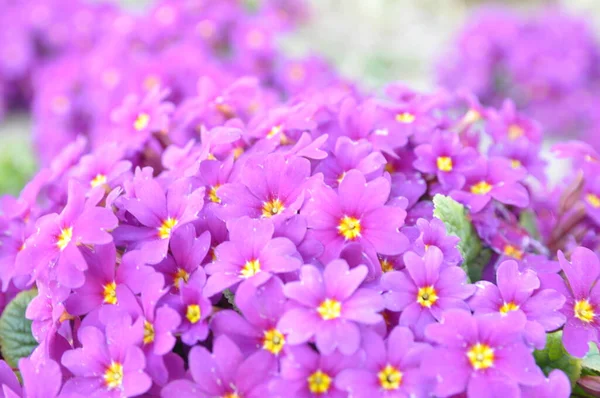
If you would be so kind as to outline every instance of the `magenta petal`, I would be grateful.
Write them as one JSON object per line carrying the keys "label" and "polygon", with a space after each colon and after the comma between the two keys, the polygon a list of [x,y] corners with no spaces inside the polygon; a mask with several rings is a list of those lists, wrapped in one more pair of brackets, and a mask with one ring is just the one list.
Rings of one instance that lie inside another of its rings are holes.
{"label": "magenta petal", "polygon": [[366,267],[361,265],[349,270],[348,264],[343,260],[334,260],[326,266],[323,274],[325,285],[326,293],[328,297],[333,297],[341,301],[343,301],[349,297],[360,285],[367,275],[368,271]]}
{"label": "magenta petal", "polygon": [[322,321],[315,310],[311,310],[303,308],[293,308],[284,313],[279,321],[277,327],[281,332],[288,335],[287,342],[292,345],[306,342],[314,335]]}
{"label": "magenta petal", "polygon": [[173,381],[164,387],[161,391],[161,397],[166,398],[170,397],[187,398],[197,398],[202,395],[199,394],[204,388],[201,390],[196,384],[189,380],[182,379]]}
{"label": "magenta petal", "polygon": [[376,291],[364,288],[358,290],[347,300],[342,305],[342,316],[347,319],[353,320],[360,323],[371,324],[377,323],[383,320],[383,319],[380,313],[384,308],[384,301],[381,295]]}

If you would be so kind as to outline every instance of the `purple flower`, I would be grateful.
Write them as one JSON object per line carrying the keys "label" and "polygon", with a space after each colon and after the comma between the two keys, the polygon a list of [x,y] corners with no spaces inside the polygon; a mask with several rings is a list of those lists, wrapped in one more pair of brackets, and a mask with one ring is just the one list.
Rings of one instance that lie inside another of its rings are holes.
{"label": "purple flower", "polygon": [[424,355],[421,369],[425,374],[435,378],[437,382],[434,391],[434,396],[446,397],[466,392],[468,396],[479,397],[492,397],[499,392],[504,396],[519,396],[520,385],[535,386],[544,380],[543,373],[536,365],[531,350],[523,342],[522,334],[526,319],[522,314],[511,313],[504,317],[500,315],[473,316],[466,311],[458,310],[451,310],[444,313],[443,322],[428,326],[426,333],[427,338],[436,344],[435,348]]}
{"label": "purple flower", "polygon": [[36,234],[27,239],[24,249],[18,254],[15,266],[17,270],[17,275],[31,275],[33,281],[41,274],[49,274],[54,275],[60,283],[68,287],[78,288],[84,283],[84,272],[87,266],[78,246],[83,244],[90,245],[111,243],[112,237],[108,232],[117,226],[117,219],[109,209],[97,207],[95,202],[85,200],[83,187],[72,181],[69,185],[69,200],[62,212],[58,214],[49,214],[38,219],[37,224],[38,229]]}
{"label": "purple flower", "polygon": [[296,270],[302,265],[294,245],[289,239],[280,237],[273,238],[274,226],[270,219],[251,219],[247,217],[242,217],[226,223],[229,231],[229,240],[220,244],[215,250],[216,260],[205,267],[206,271],[210,276],[204,293],[210,297],[245,280],[252,280],[258,284],[266,280],[270,274],[291,272]]}
{"label": "purple flower", "polygon": [[223,206],[217,212],[225,221],[245,215],[254,218],[273,218],[275,223],[288,218],[297,213],[304,201],[306,188],[310,181],[311,169],[310,162],[306,159],[294,156],[286,159],[283,155],[277,153],[268,155],[266,158],[258,157],[247,158],[240,172],[239,182],[227,184],[218,189],[218,197]]}
{"label": "purple flower", "polygon": [[106,327],[106,332],[92,326],[81,328],[78,334],[82,347],[65,352],[62,358],[62,364],[75,376],[66,381],[62,393],[89,395],[99,394],[109,397],[129,397],[142,394],[150,388],[152,379],[144,372],[145,362],[143,351],[137,346],[143,341],[143,328],[141,320],[132,325],[129,316],[122,316],[109,323]]}
{"label": "purple flower", "polygon": [[291,345],[301,344],[314,338],[320,353],[330,354],[337,348],[345,355],[353,354],[358,350],[361,339],[359,324],[372,325],[384,320],[379,312],[383,310],[383,299],[379,293],[374,290],[359,287],[367,275],[367,267],[359,266],[350,270],[345,260],[334,260],[326,266],[323,272],[311,265],[305,265],[300,269],[300,281],[287,283],[283,292],[291,301],[289,308],[283,315],[276,328],[288,336],[286,341]]}
{"label": "purple flower", "polygon": [[491,146],[489,152],[489,156],[500,156],[509,160],[512,168],[517,169],[525,168],[526,172],[542,182],[546,182],[545,170],[546,166],[546,161],[540,157],[540,148],[539,144],[534,143],[523,137],[513,140],[508,140],[502,141]]}
{"label": "purple flower", "polygon": [[475,286],[467,284],[467,276],[461,268],[456,266],[443,266],[443,254],[437,247],[431,246],[425,253],[423,258],[412,252],[408,252],[404,256],[405,270],[386,273],[381,277],[381,287],[387,291],[384,295],[387,308],[393,311],[401,311],[399,325],[410,327],[417,337],[423,337],[426,325],[442,320],[444,311],[454,308],[468,311],[469,308],[465,300],[475,292]]}
{"label": "purple flower", "polygon": [[145,276],[151,269],[147,267],[141,267],[138,260],[140,253],[136,251],[127,253],[122,257],[120,266],[116,267],[117,255],[115,245],[111,243],[104,245],[97,245],[93,250],[83,249],[83,255],[88,265],[85,275],[85,283],[73,292],[65,302],[68,313],[72,315],[84,315],[103,305],[114,305],[118,303],[117,287],[123,285],[133,289],[136,293],[140,291]]}
{"label": "purple flower", "polygon": [[128,177],[128,173],[131,169],[131,162],[123,159],[124,152],[123,148],[114,143],[110,143],[102,146],[95,151],[94,154],[89,154],[82,157],[78,166],[73,171],[73,177],[79,181],[82,185],[87,186],[91,189],[99,187],[110,190],[121,183]]}
{"label": "purple flower", "polygon": [[23,383],[22,388],[14,372],[6,362],[0,360],[0,382],[4,395],[8,398],[26,397],[27,398],[52,398],[57,397],[62,386],[62,376],[60,366],[55,362],[49,359],[43,359],[35,360],[28,358],[23,358],[19,360],[19,369]]}
{"label": "purple flower", "polygon": [[600,262],[595,253],[585,247],[577,247],[572,251],[570,263],[561,251],[558,252],[559,263],[566,277],[566,282],[557,274],[543,274],[539,275],[542,282],[542,287],[554,289],[567,298],[560,312],[567,318],[563,330],[563,343],[567,351],[573,356],[582,357],[588,352],[588,342],[600,342],[598,332],[600,328],[600,286],[597,282],[600,275]]}
{"label": "purple flower", "polygon": [[524,170],[514,169],[508,160],[501,158],[491,158],[488,160],[481,158],[471,170],[466,175],[467,180],[465,186],[465,190],[459,191],[454,191],[450,194],[457,200],[469,206],[472,212],[476,213],[482,210],[489,202],[492,198],[502,203],[519,207],[526,207],[529,203],[529,195],[526,189],[520,182],[525,176]]}
{"label": "purple flower", "polygon": [[321,172],[324,177],[324,181],[327,185],[335,187],[342,181],[346,173],[353,169],[358,170],[366,176],[364,177],[368,180],[381,176],[386,162],[384,156],[379,152],[373,150],[373,145],[369,142],[363,139],[354,141],[347,137],[339,137],[335,145],[333,153],[321,162],[315,170],[315,174]]}
{"label": "purple flower", "polygon": [[408,246],[408,240],[398,229],[403,226],[406,213],[403,208],[391,206],[384,206],[390,195],[390,182],[381,176],[367,183],[363,174],[357,170],[347,172],[336,193],[332,188],[323,185],[316,188],[312,193],[312,197],[306,204],[301,212],[308,220],[309,235],[322,242],[325,246],[325,250],[319,259],[323,262],[331,261],[337,257],[345,244],[356,241],[360,243],[367,249],[373,250],[380,254],[387,255],[395,255],[404,252]]}
{"label": "purple flower", "polygon": [[413,164],[416,169],[424,173],[432,174],[436,175],[444,191],[448,191],[462,188],[465,182],[464,172],[470,169],[477,158],[477,152],[472,148],[462,146],[460,142],[458,134],[451,132],[436,132],[429,143],[420,145],[414,149],[417,157]]}
{"label": "purple flower", "polygon": [[168,285],[172,285],[175,289],[179,289],[182,283],[186,284],[194,271],[200,267],[208,253],[210,248],[211,236],[209,231],[205,231],[202,235],[196,237],[196,231],[193,225],[189,224],[178,229],[174,232],[170,242],[170,250],[172,254],[168,255],[164,260],[156,265],[154,268],[163,274]]}
{"label": "purple flower", "polygon": [[390,333],[386,340],[374,332],[365,332],[365,340],[363,347],[366,354],[365,366],[361,369],[356,362],[338,375],[335,382],[337,387],[348,392],[352,396],[359,398],[380,397],[424,397],[429,395],[432,384],[422,373],[419,368],[422,356],[431,347],[424,343],[415,343],[411,330],[401,327],[396,327]]}
{"label": "purple flower", "polygon": [[284,312],[286,301],[283,291],[283,284],[279,278],[273,276],[265,283],[258,287],[250,283],[242,283],[237,290],[235,296],[235,303],[243,316],[232,310],[219,311],[213,317],[210,324],[211,329],[216,336],[224,334],[237,344],[244,353],[252,353],[262,349],[267,351],[276,356],[282,354],[286,346],[286,337],[277,327],[277,322]]}
{"label": "purple flower", "polygon": [[543,349],[546,343],[546,333],[558,329],[565,321],[565,316],[559,312],[566,299],[558,292],[552,289],[539,289],[540,282],[535,272],[529,269],[520,272],[517,262],[509,260],[501,263],[497,269],[496,285],[486,281],[481,281],[476,284],[478,288],[474,296],[468,301],[475,314],[498,313],[505,315],[510,312],[515,311],[524,313],[527,319],[524,333],[527,340],[538,349]]}
{"label": "purple flower", "polygon": [[190,278],[188,282],[180,285],[180,295],[169,298],[168,302],[179,311],[182,321],[178,329],[183,342],[189,345],[193,345],[198,341],[205,340],[209,332],[208,323],[208,319],[212,312],[212,305],[205,293],[206,275],[200,267]]}
{"label": "purple flower", "polygon": [[307,345],[300,345],[290,348],[286,356],[282,359],[280,376],[269,385],[269,396],[280,398],[288,397],[309,398],[315,397],[332,398],[342,398],[348,395],[336,385],[336,378],[343,370],[359,363],[361,355],[344,356],[338,351],[326,354],[316,352]]}
{"label": "purple flower", "polygon": [[135,197],[125,198],[123,202],[124,209],[136,218],[140,225],[122,223],[115,232],[115,239],[119,242],[125,242],[130,244],[130,248],[138,248],[142,250],[145,259],[150,263],[156,263],[166,257],[171,236],[180,227],[196,219],[204,203],[204,188],[193,189],[191,182],[187,179],[176,180],[169,186],[166,192],[157,181],[138,169],[132,183],[135,193]]}
{"label": "purple flower", "polygon": [[521,397],[526,398],[550,397],[559,398],[567,398],[571,396],[571,383],[568,377],[560,369],[554,369],[543,382],[534,386],[521,386]]}
{"label": "purple flower", "polygon": [[442,251],[444,264],[452,265],[456,265],[463,259],[457,247],[459,241],[458,237],[448,234],[444,223],[439,218],[434,218],[429,221],[421,218],[417,220],[416,224],[420,234],[413,244],[413,250],[422,257],[430,247],[434,246]]}
{"label": "purple flower", "polygon": [[275,358],[266,351],[259,351],[249,357],[245,357],[236,345],[227,336],[221,336],[215,339],[212,355],[206,348],[197,345],[189,352],[189,367],[192,380],[184,379],[173,381],[163,388],[161,396],[166,398],[174,396],[189,397],[230,397],[259,398],[268,396],[267,387],[268,378],[275,372]]}
{"label": "purple flower", "polygon": [[112,113],[111,117],[115,127],[114,135],[116,139],[126,145],[135,149],[139,148],[148,140],[152,133],[158,133],[165,134],[168,130],[169,116],[173,111],[174,107],[172,103],[164,101],[169,94],[169,91],[156,86],[142,99],[133,94],[126,97],[123,101],[122,105]]}
{"label": "purple flower", "polygon": [[503,141],[507,139],[513,141],[523,137],[536,144],[541,143],[542,133],[541,126],[536,122],[519,114],[513,101],[508,99],[503,102],[501,111],[492,113],[489,118],[489,131],[495,141]]}

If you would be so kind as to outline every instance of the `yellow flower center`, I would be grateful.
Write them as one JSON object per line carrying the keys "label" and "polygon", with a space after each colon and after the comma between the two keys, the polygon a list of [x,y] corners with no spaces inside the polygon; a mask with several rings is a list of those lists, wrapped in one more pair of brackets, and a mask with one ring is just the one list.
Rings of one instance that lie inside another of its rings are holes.
{"label": "yellow flower center", "polygon": [[73,234],[73,229],[72,227],[62,228],[61,230],[57,240],[56,244],[61,251],[65,249],[67,245],[71,242]]}
{"label": "yellow flower center", "polygon": [[153,342],[155,338],[155,331],[153,326],[150,322],[146,320],[144,323],[144,336],[143,340],[144,344],[149,344]]}
{"label": "yellow flower center", "polygon": [[589,323],[593,321],[595,314],[593,306],[590,304],[588,299],[583,299],[575,302],[574,307],[574,313],[575,317],[584,322]]}
{"label": "yellow flower center", "polygon": [[221,185],[214,185],[216,186],[212,186],[209,191],[209,200],[214,203],[221,203],[221,199],[219,197],[217,193],[217,191],[220,186]]}
{"label": "yellow flower center", "polygon": [[161,239],[166,239],[170,237],[172,232],[173,228],[177,225],[178,221],[177,219],[170,217],[167,218],[167,219],[163,221],[162,225],[158,228],[158,234]]}
{"label": "yellow flower center", "polygon": [[310,391],[314,394],[322,394],[327,393],[330,387],[332,381],[330,376],[320,370],[317,370],[308,377],[308,382]]}
{"label": "yellow flower center", "polygon": [[523,136],[524,132],[523,128],[520,126],[516,124],[511,124],[508,128],[508,135],[509,139],[514,140],[522,136]]}
{"label": "yellow flower center", "polygon": [[198,322],[200,320],[201,316],[201,310],[199,305],[197,304],[191,304],[187,306],[186,313],[186,317],[189,321],[190,323],[194,324]]}
{"label": "yellow flower center", "polygon": [[389,162],[387,162],[384,168],[385,171],[391,174],[393,174],[396,170],[396,168],[393,163]]}
{"label": "yellow flower center", "polygon": [[586,195],[586,200],[592,207],[599,208],[600,206],[600,199],[597,195],[590,193]]}
{"label": "yellow flower center", "polygon": [[236,393],[238,392],[232,392],[228,393],[222,396],[222,398],[240,398],[240,396]]}
{"label": "yellow flower center", "polygon": [[322,319],[327,320],[335,319],[340,317],[341,313],[341,302],[334,299],[325,299],[320,305],[317,309],[317,312],[321,315]]}
{"label": "yellow flower center", "polygon": [[465,115],[463,119],[465,123],[470,124],[474,123],[480,120],[481,118],[481,113],[474,109],[470,109]]}
{"label": "yellow flower center", "polygon": [[345,178],[346,172],[342,172],[337,178],[336,180],[339,185],[343,180]]}
{"label": "yellow flower center", "polygon": [[453,168],[453,163],[451,158],[446,156],[441,156],[437,158],[437,166],[440,171],[448,172],[452,170]]}
{"label": "yellow flower center", "polygon": [[394,390],[398,389],[402,382],[403,374],[396,368],[388,364],[378,373],[378,377],[381,387],[386,390]]}
{"label": "yellow flower center", "polygon": [[242,147],[237,147],[233,149],[232,152],[234,156],[234,159],[238,159],[244,152],[244,148]]}
{"label": "yellow flower center", "polygon": [[400,123],[409,124],[414,122],[416,118],[415,115],[409,112],[403,112],[396,115],[396,121]]}
{"label": "yellow flower center", "polygon": [[513,302],[506,302],[500,307],[499,312],[503,314],[506,314],[512,311],[515,311],[519,309],[519,306]]}
{"label": "yellow flower center", "polygon": [[288,74],[291,80],[298,82],[299,81],[303,80],[306,74],[304,67],[301,65],[295,64],[294,63],[289,70]]}
{"label": "yellow flower center", "polygon": [[417,294],[417,301],[420,305],[424,307],[429,308],[438,300],[438,296],[436,291],[433,286],[420,287]]}
{"label": "yellow flower center", "polygon": [[380,258],[379,260],[381,268],[383,272],[389,272],[394,270],[393,264],[389,259],[385,258]]}
{"label": "yellow flower center", "polygon": [[522,164],[519,160],[515,159],[511,159],[511,167],[515,169],[520,168]]}
{"label": "yellow flower center", "polygon": [[102,174],[97,174],[90,182],[90,186],[93,188],[104,184],[107,182],[107,178],[106,175]]}
{"label": "yellow flower center", "polygon": [[491,191],[492,187],[490,184],[485,181],[481,181],[476,184],[471,186],[470,191],[474,194],[482,195],[486,194]]}
{"label": "yellow flower center", "polygon": [[340,221],[338,228],[340,234],[347,240],[353,240],[361,236],[361,224],[360,220],[354,217],[344,216]]}
{"label": "yellow flower center", "polygon": [[475,370],[486,369],[493,366],[495,357],[493,349],[489,346],[485,344],[477,343],[471,347],[467,353],[467,356],[472,366]]}
{"label": "yellow flower center", "polygon": [[111,305],[117,304],[118,300],[117,301],[116,287],[116,283],[113,281],[103,286],[103,298],[104,296],[103,302],[107,304],[113,304]]}
{"label": "yellow flower center", "polygon": [[136,131],[140,131],[148,127],[150,120],[150,116],[146,113],[140,113],[136,118],[133,124],[134,127]]}
{"label": "yellow flower center", "polygon": [[118,362],[112,361],[110,365],[106,370],[103,377],[107,387],[110,389],[113,389],[121,387],[123,382],[123,365]]}
{"label": "yellow flower center", "polygon": [[284,205],[280,199],[276,198],[266,202],[265,201],[262,209],[262,213],[263,217],[271,217],[275,215],[279,214],[285,209]]}
{"label": "yellow flower center", "polygon": [[187,283],[189,279],[189,274],[185,269],[179,268],[178,268],[174,276],[174,285],[177,289],[183,283]]}
{"label": "yellow flower center", "polygon": [[511,245],[506,245],[503,251],[505,255],[512,257],[520,261],[523,257],[523,252],[515,247]]}
{"label": "yellow flower center", "polygon": [[276,329],[272,329],[264,331],[263,344],[263,348],[268,351],[276,355],[280,353],[285,343],[285,337],[281,332]]}
{"label": "yellow flower center", "polygon": [[245,278],[249,278],[255,275],[261,271],[261,268],[260,263],[258,259],[253,259],[255,260],[251,260],[247,261],[241,271],[240,270],[241,277]]}
{"label": "yellow flower center", "polygon": [[282,132],[283,128],[282,124],[277,126],[275,126],[268,132],[266,137],[269,139],[270,139]]}

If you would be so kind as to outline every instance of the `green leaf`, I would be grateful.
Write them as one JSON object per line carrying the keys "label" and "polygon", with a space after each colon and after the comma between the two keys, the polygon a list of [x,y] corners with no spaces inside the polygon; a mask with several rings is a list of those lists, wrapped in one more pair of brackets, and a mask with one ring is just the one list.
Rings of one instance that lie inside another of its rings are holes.
{"label": "green leaf", "polygon": [[25,357],[29,356],[38,344],[31,334],[31,321],[25,318],[25,312],[29,303],[37,294],[37,288],[32,290],[20,292],[6,307],[0,318],[0,351],[5,361],[13,368],[17,368],[19,359]]}
{"label": "green leaf", "polygon": [[34,157],[29,143],[27,139],[27,135],[23,134],[23,136],[14,135],[0,135],[3,143],[0,147],[0,195],[6,193],[17,195],[35,171],[36,167]]}
{"label": "green leaf", "polygon": [[520,226],[524,228],[529,234],[533,238],[537,240],[541,238],[538,227],[536,217],[534,212],[528,210],[524,210],[520,215]]}
{"label": "green leaf", "polygon": [[556,332],[547,334],[547,339],[545,348],[542,350],[537,350],[534,352],[534,356],[538,365],[544,372],[547,376],[553,369],[560,369],[568,376],[573,386],[581,375],[582,369],[582,359],[570,356],[565,349],[562,343],[562,331],[558,331]]}
{"label": "green leaf", "polygon": [[448,233],[460,238],[458,248],[463,258],[462,268],[466,271],[472,281],[480,280],[482,268],[489,260],[491,253],[488,251],[482,251],[482,247],[481,242],[474,228],[467,215],[465,207],[450,197],[438,194],[434,196],[433,200],[434,206],[434,216],[444,222]]}
{"label": "green leaf", "polygon": [[600,353],[596,344],[594,343],[590,343],[590,349],[586,355],[583,359],[582,364],[585,369],[588,369],[596,372],[600,372]]}

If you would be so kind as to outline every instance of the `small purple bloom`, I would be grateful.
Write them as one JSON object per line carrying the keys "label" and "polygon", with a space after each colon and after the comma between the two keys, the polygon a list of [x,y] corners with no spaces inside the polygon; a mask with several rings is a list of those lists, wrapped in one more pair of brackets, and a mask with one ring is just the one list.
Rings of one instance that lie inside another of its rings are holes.
{"label": "small purple bloom", "polygon": [[351,356],[346,356],[337,351],[326,354],[315,352],[309,345],[300,345],[290,348],[286,356],[282,359],[280,376],[271,382],[269,389],[269,396],[280,398],[290,397],[307,398],[321,397],[326,398],[342,398],[347,397],[347,393],[338,387],[335,381],[340,372],[359,363],[361,357],[358,353]]}
{"label": "small purple bloom", "polygon": [[62,358],[62,364],[73,373],[74,377],[66,381],[62,393],[68,393],[86,395],[101,395],[109,397],[130,397],[142,394],[150,388],[152,379],[144,372],[145,364],[144,353],[138,345],[143,341],[143,328],[141,320],[132,325],[130,316],[122,316],[109,323],[106,327],[106,333],[93,326],[83,327],[78,334],[82,347],[65,352]]}
{"label": "small purple bloom", "polygon": [[410,330],[402,327],[396,327],[390,333],[386,341],[376,333],[364,331],[365,337],[363,346],[366,356],[364,368],[359,368],[357,363],[350,365],[348,369],[342,371],[336,378],[336,386],[341,389],[347,391],[351,396],[359,398],[382,397],[386,398],[397,397],[424,397],[429,395],[433,383],[425,377],[419,369],[422,356],[431,347],[425,343],[416,343]]}
{"label": "small purple bloom", "polygon": [[192,380],[187,379],[175,380],[163,388],[161,396],[165,398],[176,396],[188,398],[197,397],[230,397],[259,398],[268,396],[267,383],[270,377],[275,371],[276,362],[274,357],[265,351],[259,351],[249,357],[245,357],[238,347],[226,336],[221,336],[215,339],[212,355],[206,348],[197,345],[189,352],[189,367]]}
{"label": "small purple bloom", "polygon": [[433,350],[425,354],[421,368],[424,373],[436,379],[434,395],[441,397],[447,397],[466,392],[468,396],[484,398],[498,396],[519,396],[520,385],[535,386],[544,380],[542,371],[537,367],[530,348],[524,344],[522,334],[526,319],[521,313],[511,313],[504,317],[499,314],[495,315],[473,316],[468,311],[456,310],[445,311],[442,323],[429,325],[426,330],[426,337],[436,345]]}
{"label": "small purple bloom", "polygon": [[281,237],[273,238],[274,228],[273,222],[269,219],[252,219],[248,217],[243,217],[228,222],[227,227],[229,231],[229,240],[220,244],[215,250],[216,260],[206,265],[205,269],[210,276],[204,293],[210,297],[245,280],[252,280],[257,283],[264,282],[270,274],[291,272],[297,270],[301,265],[301,260],[295,246],[289,239]]}
{"label": "small purple bloom", "polygon": [[394,311],[401,311],[399,325],[410,327],[416,336],[423,338],[426,325],[442,320],[444,311],[454,308],[469,311],[466,301],[475,291],[475,286],[467,283],[467,276],[461,268],[456,266],[443,266],[443,254],[437,247],[433,246],[426,250],[423,258],[410,251],[404,255],[405,270],[389,272],[383,275],[381,281],[382,288],[387,291],[384,295],[387,309]]}
{"label": "small purple bloom", "polygon": [[444,191],[447,192],[453,189],[461,189],[465,182],[464,172],[472,168],[477,157],[477,153],[473,148],[467,147],[463,147],[457,134],[453,132],[436,132],[430,142],[432,143],[422,144],[415,148],[417,158],[413,163],[415,168],[421,172],[436,175]]}
{"label": "small purple bloom", "polygon": [[359,287],[364,280],[368,271],[366,266],[359,266],[350,270],[345,260],[334,260],[326,266],[323,272],[311,265],[304,265],[300,271],[300,281],[287,283],[283,292],[291,301],[290,307],[281,318],[277,327],[281,332],[288,335],[287,342],[291,345],[301,344],[314,338],[320,353],[330,354],[337,348],[345,355],[353,354],[358,350],[361,339],[359,324],[375,325],[383,320],[380,313],[384,306],[383,299],[377,291]]}
{"label": "small purple bloom", "polygon": [[457,247],[459,241],[458,237],[448,234],[444,223],[439,218],[434,218],[429,221],[422,219],[417,220],[416,225],[420,234],[413,244],[413,250],[422,257],[428,249],[434,246],[442,251],[444,263],[450,265],[456,265],[463,259]]}
{"label": "small purple bloom", "polygon": [[520,272],[518,264],[512,260],[501,262],[497,269],[496,284],[485,281],[481,281],[476,284],[477,289],[474,296],[468,302],[475,314],[498,313],[505,315],[513,311],[523,312],[528,319],[524,330],[526,340],[538,349],[543,349],[546,343],[546,333],[558,329],[565,321],[565,316],[559,312],[565,301],[565,296],[552,289],[539,289],[540,282],[535,272],[529,269]]}
{"label": "small purple bloom", "polygon": [[307,218],[309,230],[308,234],[325,244],[325,251],[319,259],[323,262],[327,262],[336,259],[345,244],[355,241],[361,243],[366,249],[375,250],[378,254],[389,255],[396,255],[405,251],[409,244],[408,240],[398,229],[404,225],[406,212],[403,208],[385,205],[390,193],[390,182],[382,176],[367,183],[363,174],[357,170],[347,172],[340,184],[337,192],[330,187],[322,185],[313,190],[312,197],[306,204],[301,213]]}
{"label": "small purple bloom", "polygon": [[560,265],[566,277],[566,281],[557,274],[543,274],[539,275],[542,282],[542,287],[554,289],[567,298],[560,312],[567,318],[563,330],[563,343],[569,354],[578,357],[583,357],[588,351],[588,342],[600,342],[598,334],[600,327],[600,286],[597,282],[600,275],[600,262],[595,253],[585,247],[577,247],[572,251],[570,263],[562,252],[558,250],[558,257]]}

